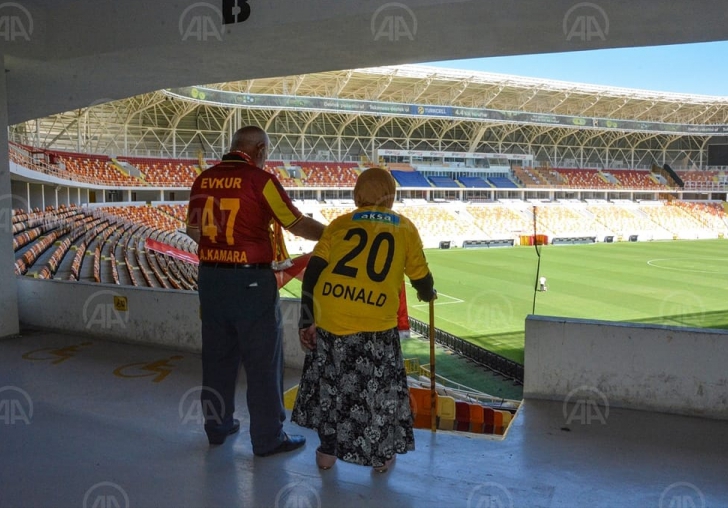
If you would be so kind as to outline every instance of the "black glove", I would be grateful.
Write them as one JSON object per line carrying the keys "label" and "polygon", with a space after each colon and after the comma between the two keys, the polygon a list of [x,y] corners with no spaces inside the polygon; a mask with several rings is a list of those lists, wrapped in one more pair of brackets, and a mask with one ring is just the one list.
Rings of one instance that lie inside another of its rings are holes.
{"label": "black glove", "polygon": [[299,329],[305,329],[314,323],[314,316],[313,291],[322,271],[325,269],[328,264],[324,259],[316,256],[312,256],[309,261],[302,284],[301,308],[299,322]]}
{"label": "black glove", "polygon": [[417,280],[411,280],[412,286],[416,289],[417,293],[418,300],[426,302],[429,302],[436,299],[436,291],[434,288],[434,281],[430,272],[424,278]]}
{"label": "black glove", "polygon": [[437,291],[433,288],[430,294],[422,294],[418,292],[418,300],[425,302],[430,302],[437,299]]}

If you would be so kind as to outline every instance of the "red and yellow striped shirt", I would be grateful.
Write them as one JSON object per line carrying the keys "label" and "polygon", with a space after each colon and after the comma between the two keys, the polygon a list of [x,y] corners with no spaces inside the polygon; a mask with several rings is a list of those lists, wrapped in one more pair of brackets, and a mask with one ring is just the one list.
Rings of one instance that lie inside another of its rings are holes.
{"label": "red and yellow striped shirt", "polygon": [[242,263],[270,263],[275,259],[271,243],[270,230],[271,221],[276,221],[284,228],[289,228],[301,220],[302,214],[293,204],[275,176],[247,162],[239,155],[227,154],[222,162],[204,171],[193,183],[188,210],[187,225],[201,229],[198,256],[201,262]]}

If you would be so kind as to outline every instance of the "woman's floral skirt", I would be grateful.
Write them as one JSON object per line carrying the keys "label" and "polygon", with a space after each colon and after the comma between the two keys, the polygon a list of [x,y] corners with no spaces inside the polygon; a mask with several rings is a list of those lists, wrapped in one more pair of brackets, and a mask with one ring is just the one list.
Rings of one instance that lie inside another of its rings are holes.
{"label": "woman's floral skirt", "polygon": [[344,461],[369,466],[382,466],[387,459],[414,449],[414,439],[408,387],[397,328],[380,332],[364,332],[340,337],[317,327],[317,349],[306,353],[302,377],[292,415],[292,421],[302,426],[317,430],[323,442],[335,443],[335,455]]}

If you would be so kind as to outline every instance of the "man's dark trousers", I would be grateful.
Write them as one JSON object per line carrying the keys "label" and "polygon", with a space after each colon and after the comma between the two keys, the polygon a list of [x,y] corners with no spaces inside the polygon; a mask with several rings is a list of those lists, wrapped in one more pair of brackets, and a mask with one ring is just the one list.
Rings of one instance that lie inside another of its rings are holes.
{"label": "man's dark trousers", "polygon": [[283,373],[282,333],[277,284],[273,271],[269,269],[225,268],[200,265],[198,283],[202,323],[202,352],[203,388],[201,397],[203,413],[206,417],[205,430],[224,432],[231,428],[235,404],[235,388],[241,361],[245,369],[247,380],[247,404],[250,416],[250,433],[254,453],[263,454],[276,448],[284,439],[282,424],[286,419],[282,400]]}

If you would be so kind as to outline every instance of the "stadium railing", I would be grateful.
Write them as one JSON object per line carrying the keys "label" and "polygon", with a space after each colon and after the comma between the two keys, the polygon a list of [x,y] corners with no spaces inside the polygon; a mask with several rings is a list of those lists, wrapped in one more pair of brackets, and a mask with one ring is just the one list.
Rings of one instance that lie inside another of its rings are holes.
{"label": "stadium railing", "polygon": [[[475,362],[480,364],[504,377],[509,378],[522,384],[524,377],[524,368],[521,364],[466,341],[447,332],[435,328],[435,342],[446,347],[463,356]],[[425,337],[429,337],[429,324],[410,317],[409,320],[410,328],[415,332]]]}

